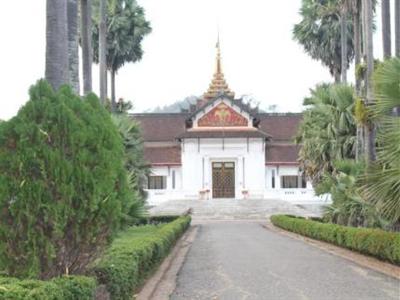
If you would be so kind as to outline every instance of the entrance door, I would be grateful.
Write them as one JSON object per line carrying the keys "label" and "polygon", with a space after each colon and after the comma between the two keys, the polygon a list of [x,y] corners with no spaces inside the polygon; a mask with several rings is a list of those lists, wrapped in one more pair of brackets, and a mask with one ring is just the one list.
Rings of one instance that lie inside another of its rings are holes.
{"label": "entrance door", "polygon": [[212,192],[213,198],[235,198],[235,166],[234,162],[213,162],[212,165],[212,181],[213,179],[212,185],[213,187]]}

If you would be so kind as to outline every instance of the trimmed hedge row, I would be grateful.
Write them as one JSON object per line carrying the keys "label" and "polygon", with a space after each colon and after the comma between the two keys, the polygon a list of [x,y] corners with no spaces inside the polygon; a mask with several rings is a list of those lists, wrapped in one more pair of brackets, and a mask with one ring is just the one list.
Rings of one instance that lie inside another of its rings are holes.
{"label": "trimmed hedge row", "polygon": [[[121,233],[119,237],[114,240],[112,244],[102,257],[95,263],[92,272],[93,277],[81,276],[67,276],[53,279],[48,281],[34,280],[24,280],[0,275],[0,300],[86,300],[93,299],[98,284],[104,284],[111,295],[111,299],[132,299],[133,293],[142,285],[144,281],[156,268],[159,264],[168,254],[176,242],[190,225],[191,216],[175,217],[173,222],[156,225],[148,225],[132,227]],[[161,217],[163,221],[168,219]]]}
{"label": "trimmed hedge row", "polygon": [[172,222],[179,218],[181,216],[179,215],[161,215],[159,216],[150,216],[139,219],[138,225],[155,225]]}
{"label": "trimmed hedge row", "polygon": [[400,265],[400,233],[389,232],[378,229],[360,228],[344,226],[328,223],[324,223],[286,215],[272,215],[271,222],[276,226],[308,237],[327,242],[346,248],[365,254],[373,256],[382,260],[386,260],[398,265]]}
{"label": "trimmed hedge row", "polygon": [[132,299],[133,294],[143,283],[144,279],[150,275],[164,258],[168,255],[175,243],[190,225],[191,220],[191,216],[185,216],[177,219],[173,222],[156,226],[146,226],[134,227],[126,231],[114,241],[112,245],[95,265],[93,269],[100,284],[106,285],[108,292],[110,292],[112,299]]}
{"label": "trimmed hedge row", "polygon": [[15,300],[82,300],[89,300],[93,299],[96,287],[96,280],[93,278],[82,276],[67,276],[63,277],[57,278],[48,281],[34,280],[24,280],[8,277],[0,277],[0,299]]}

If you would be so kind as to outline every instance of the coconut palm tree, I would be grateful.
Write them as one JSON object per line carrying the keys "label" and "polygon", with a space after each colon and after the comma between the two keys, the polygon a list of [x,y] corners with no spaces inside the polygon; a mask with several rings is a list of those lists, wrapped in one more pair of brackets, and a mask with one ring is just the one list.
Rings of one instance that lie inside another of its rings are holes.
{"label": "coconut palm tree", "polygon": [[61,85],[69,83],[69,68],[68,45],[67,11],[67,2],[64,0],[47,0],[46,9],[46,52],[45,73],[45,77],[54,89],[57,90]]}
{"label": "coconut palm tree", "polygon": [[400,58],[388,59],[379,66],[374,76],[374,85],[376,102],[371,108],[374,120],[378,125],[378,140],[377,161],[370,165],[367,175],[363,178],[364,184],[360,190],[362,195],[369,201],[374,204],[380,213],[394,223],[400,223],[400,118],[391,114],[393,108],[400,107],[400,91],[398,87],[400,86]]}
{"label": "coconut palm tree", "polygon": [[100,84],[100,98],[103,104],[107,103],[106,102],[107,94],[107,63],[106,59],[107,53],[107,0],[100,0],[99,19],[99,52]]}
{"label": "coconut palm tree", "polygon": [[79,48],[78,19],[78,0],[67,0],[67,9],[68,31],[68,47],[70,84],[73,90],[78,94],[80,93],[79,70]]}
{"label": "coconut palm tree", "polygon": [[92,49],[92,35],[91,31],[92,25],[92,0],[80,0],[81,20],[81,39],[82,55],[83,91],[85,95],[92,91],[92,62],[93,58]]}
{"label": "coconut palm tree", "polygon": [[382,0],[381,4],[382,26],[383,49],[383,54],[384,58],[388,58],[391,57],[391,26],[390,5],[390,1],[388,0]]}
{"label": "coconut palm tree", "polygon": [[400,57],[400,0],[395,0],[395,53],[396,57]]}
{"label": "coconut palm tree", "polygon": [[[115,79],[117,71],[125,64],[131,62],[137,62],[142,58],[143,52],[141,44],[144,37],[152,31],[149,23],[145,18],[145,14],[143,8],[137,5],[136,0],[117,0],[109,4],[108,10],[107,29],[108,27],[107,38],[107,67],[111,74],[111,96],[112,108],[116,106],[115,87]],[[99,49],[95,43],[94,48],[94,62],[99,62]],[[94,25],[93,32],[93,40],[98,39],[99,31],[98,27]]]}
{"label": "coconut palm tree", "polygon": [[[365,50],[364,48],[366,63],[366,74],[365,78],[366,84],[366,105],[369,106],[374,103],[373,92],[373,80],[372,76],[374,69],[373,42],[373,4],[372,0],[366,0],[363,2],[364,26],[364,31],[363,29],[364,36]],[[365,129],[365,150],[367,161],[368,162],[374,161],[376,157],[375,142],[375,135],[376,131],[373,122],[368,122],[368,123]]]}

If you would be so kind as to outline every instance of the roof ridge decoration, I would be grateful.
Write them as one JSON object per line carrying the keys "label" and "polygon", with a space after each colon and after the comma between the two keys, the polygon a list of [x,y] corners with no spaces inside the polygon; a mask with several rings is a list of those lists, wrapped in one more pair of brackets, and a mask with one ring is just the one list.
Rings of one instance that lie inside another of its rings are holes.
{"label": "roof ridge decoration", "polygon": [[222,70],[221,55],[221,50],[220,46],[219,33],[216,45],[217,50],[216,61],[216,70],[213,76],[213,78],[209,86],[208,90],[204,93],[203,98],[208,101],[222,94],[224,94],[228,96],[229,97],[234,98],[235,93],[231,91],[227,84]]}

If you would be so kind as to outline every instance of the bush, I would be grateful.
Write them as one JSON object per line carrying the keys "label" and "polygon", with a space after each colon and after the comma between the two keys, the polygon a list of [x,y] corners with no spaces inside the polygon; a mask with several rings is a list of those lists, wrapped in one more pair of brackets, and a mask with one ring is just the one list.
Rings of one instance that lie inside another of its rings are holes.
{"label": "bush", "polygon": [[373,256],[382,260],[386,260],[398,265],[400,265],[400,234],[397,233],[384,231],[379,229],[361,228],[350,227],[327,223],[323,223],[315,221],[290,217],[285,215],[272,215],[271,222],[276,226],[312,238],[324,241],[365,254]]}
{"label": "bush", "polygon": [[67,276],[63,277],[57,278],[48,281],[32,280],[20,280],[15,278],[5,277],[0,277],[0,300],[50,300],[89,300],[93,299],[96,286],[96,282],[94,278],[92,278],[81,276]]}
{"label": "bush", "polygon": [[129,211],[132,198],[128,187],[127,176],[124,166],[124,151],[121,138],[111,120],[110,114],[101,106],[96,96],[90,95],[83,99],[73,94],[70,88],[64,86],[56,94],[44,80],[30,89],[30,99],[14,118],[0,125],[0,270],[4,270],[10,275],[18,277],[49,278],[67,273],[72,274],[82,273],[87,265],[108,243],[112,235],[120,225],[124,213]]}
{"label": "bush", "polygon": [[165,257],[169,254],[170,250],[178,239],[190,225],[191,220],[190,216],[181,217],[170,223],[156,226],[144,225],[146,226],[133,227],[125,231],[117,238],[99,261],[95,263],[93,270],[100,284],[105,284],[113,299],[132,299],[133,294],[141,285],[146,277],[148,277]]}

